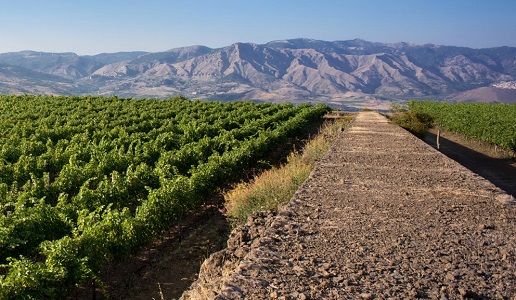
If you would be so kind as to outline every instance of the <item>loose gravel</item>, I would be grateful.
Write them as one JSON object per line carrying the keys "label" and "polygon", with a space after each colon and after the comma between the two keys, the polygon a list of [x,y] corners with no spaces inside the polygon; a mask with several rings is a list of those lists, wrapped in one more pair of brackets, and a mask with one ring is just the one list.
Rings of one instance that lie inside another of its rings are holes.
{"label": "loose gravel", "polygon": [[271,212],[252,215],[246,224],[233,231],[228,242],[228,248],[214,254],[203,263],[199,278],[181,299],[494,299],[516,299],[516,207],[514,199],[486,180],[453,161],[375,112],[361,112],[346,131],[342,133],[325,157],[317,166],[290,202],[275,213]]}

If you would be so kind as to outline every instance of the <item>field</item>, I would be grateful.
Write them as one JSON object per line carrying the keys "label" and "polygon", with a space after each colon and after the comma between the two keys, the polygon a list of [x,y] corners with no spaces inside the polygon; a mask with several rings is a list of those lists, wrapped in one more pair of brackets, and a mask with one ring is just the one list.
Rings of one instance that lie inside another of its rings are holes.
{"label": "field", "polygon": [[427,101],[411,101],[409,105],[410,110],[418,113],[422,113],[430,115],[436,124],[442,128],[501,147],[506,150],[516,151],[516,104],[499,104],[477,103],[464,103],[452,104],[443,102]]}
{"label": "field", "polygon": [[25,95],[0,97],[0,234],[0,298],[17,299],[60,298],[70,287],[87,282],[94,282],[103,263],[119,261],[141,248],[167,228],[171,222],[193,207],[222,184],[235,177],[255,162],[299,132],[308,123],[319,118],[328,111],[328,106],[256,104],[249,102],[226,103],[193,101],[179,97],[166,100],[146,99],[142,100],[122,99],[115,97],[62,97]]}

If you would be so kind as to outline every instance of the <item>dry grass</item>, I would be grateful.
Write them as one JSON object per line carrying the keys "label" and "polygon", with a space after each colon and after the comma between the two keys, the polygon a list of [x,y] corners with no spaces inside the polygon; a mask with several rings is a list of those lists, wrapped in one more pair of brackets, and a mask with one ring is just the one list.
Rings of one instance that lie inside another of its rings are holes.
{"label": "dry grass", "polygon": [[296,151],[290,154],[287,160],[287,163],[278,168],[273,168],[262,173],[249,182],[244,182],[239,184],[233,189],[224,194],[227,213],[227,216],[237,224],[245,221],[250,214],[256,211],[264,211],[277,209],[278,205],[288,202],[298,188],[306,179],[316,164],[326,153],[337,136],[350,121],[353,117],[349,116],[326,122],[320,130],[318,135],[311,139],[306,145],[300,153]]}

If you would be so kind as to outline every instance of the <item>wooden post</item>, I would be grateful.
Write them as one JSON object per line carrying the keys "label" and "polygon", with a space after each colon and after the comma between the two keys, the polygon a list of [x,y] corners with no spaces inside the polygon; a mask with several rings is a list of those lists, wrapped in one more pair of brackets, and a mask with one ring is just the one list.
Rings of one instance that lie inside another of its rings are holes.
{"label": "wooden post", "polygon": [[178,240],[180,244],[182,241],[182,228],[181,224],[182,220],[182,211],[178,219]]}
{"label": "wooden post", "polygon": [[440,128],[438,128],[437,135],[437,139],[436,143],[437,145],[437,149],[440,149]]}
{"label": "wooden post", "polygon": [[96,282],[94,278],[91,283],[92,293],[92,300],[96,300],[97,299],[96,294]]}

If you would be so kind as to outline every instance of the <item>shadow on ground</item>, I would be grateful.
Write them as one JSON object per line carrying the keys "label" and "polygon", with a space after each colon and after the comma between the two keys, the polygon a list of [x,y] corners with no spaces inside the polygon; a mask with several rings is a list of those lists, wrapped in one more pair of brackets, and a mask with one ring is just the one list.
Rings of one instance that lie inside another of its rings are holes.
{"label": "shadow on ground", "polygon": [[[477,174],[485,178],[497,186],[513,196],[516,197],[516,161],[510,157],[505,157],[497,158],[486,155],[458,142],[449,139],[442,136],[440,136],[440,147],[439,151],[446,155]],[[424,139],[425,142],[437,149],[436,143],[437,139],[436,133],[428,132]]]}

